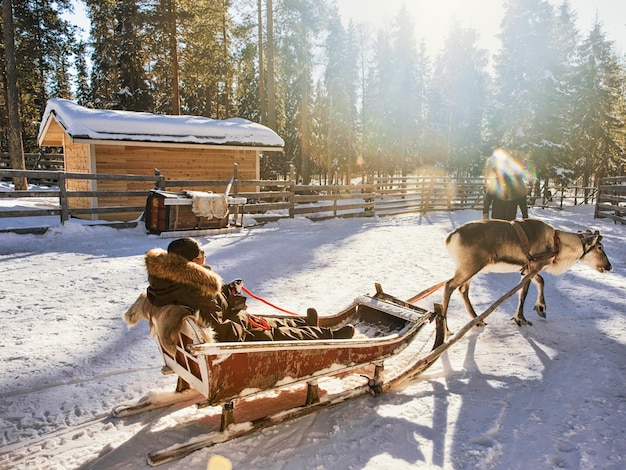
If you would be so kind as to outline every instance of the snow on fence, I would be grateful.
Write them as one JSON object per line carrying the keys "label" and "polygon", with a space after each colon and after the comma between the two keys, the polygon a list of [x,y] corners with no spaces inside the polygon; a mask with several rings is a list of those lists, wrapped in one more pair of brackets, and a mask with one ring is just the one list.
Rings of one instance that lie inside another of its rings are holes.
{"label": "snow on fence", "polygon": [[608,218],[625,225],[626,221],[626,177],[621,177],[606,177],[601,179],[595,207],[594,218]]}

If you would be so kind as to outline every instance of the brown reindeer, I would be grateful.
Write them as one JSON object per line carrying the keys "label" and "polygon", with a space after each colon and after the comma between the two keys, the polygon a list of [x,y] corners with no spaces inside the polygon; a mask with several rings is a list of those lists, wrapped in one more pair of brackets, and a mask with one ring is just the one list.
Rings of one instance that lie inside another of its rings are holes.
{"label": "brown reindeer", "polygon": [[[574,264],[579,261],[601,272],[610,271],[612,267],[600,242],[602,237],[597,230],[594,234],[590,231],[576,233],[557,230],[542,221],[533,219],[515,220],[517,221],[485,220],[465,223],[447,235],[446,246],[456,265],[454,276],[445,283],[443,294],[443,315],[445,319],[451,294],[458,287],[468,312],[473,318],[477,316],[469,300],[469,291],[471,280],[478,272],[507,272],[520,271],[523,276],[535,270],[548,272],[556,275],[564,273]],[[544,296],[544,279],[537,273],[532,279],[538,289],[538,294],[535,309],[540,317],[546,318],[546,306]],[[519,303],[513,320],[519,325],[531,325],[530,321],[526,320],[523,313],[523,307],[530,283],[530,278],[522,287],[519,293]]]}

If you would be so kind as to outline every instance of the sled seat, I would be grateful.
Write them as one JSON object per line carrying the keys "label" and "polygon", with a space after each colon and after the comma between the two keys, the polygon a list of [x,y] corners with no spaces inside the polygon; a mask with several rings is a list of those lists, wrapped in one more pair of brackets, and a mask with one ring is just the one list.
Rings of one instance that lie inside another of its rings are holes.
{"label": "sled seat", "polygon": [[174,355],[160,348],[167,367],[205,397],[210,405],[220,404],[278,386],[284,386],[325,376],[334,375],[373,363],[377,364],[405,348],[425,324],[429,323],[434,317],[433,313],[384,294],[385,298],[362,296],[356,298],[349,307],[333,316],[320,317],[320,325],[335,328],[348,323],[355,324],[356,334],[352,339],[335,339],[300,341],[205,342],[205,335],[200,326],[191,318],[185,319]]}

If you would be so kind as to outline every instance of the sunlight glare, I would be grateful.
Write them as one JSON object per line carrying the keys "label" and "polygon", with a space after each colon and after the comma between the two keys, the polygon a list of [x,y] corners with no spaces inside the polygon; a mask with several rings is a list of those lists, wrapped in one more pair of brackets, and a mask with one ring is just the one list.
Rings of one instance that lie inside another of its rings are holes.
{"label": "sunlight glare", "polygon": [[497,195],[498,198],[504,200],[512,200],[526,195],[526,180],[528,180],[528,172],[525,166],[520,162],[514,158],[505,150],[500,148],[494,151],[490,158],[487,159],[485,169],[485,184],[488,192]]}

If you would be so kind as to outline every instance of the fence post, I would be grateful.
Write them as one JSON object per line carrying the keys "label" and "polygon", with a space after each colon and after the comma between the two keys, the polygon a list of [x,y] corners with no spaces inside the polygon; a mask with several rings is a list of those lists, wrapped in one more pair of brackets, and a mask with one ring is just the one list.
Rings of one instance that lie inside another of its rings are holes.
{"label": "fence post", "polygon": [[166,187],[166,178],[164,175],[158,174],[160,175],[157,175],[156,185],[156,189],[160,190],[165,191]]}
{"label": "fence post", "polygon": [[69,201],[67,196],[66,177],[64,172],[58,172],[58,178],[57,178],[59,189],[59,195],[61,211],[60,218],[61,225],[64,225],[65,221],[69,220]]}
{"label": "fence post", "polygon": [[[233,180],[234,196],[237,197],[238,193],[238,163],[234,163],[233,174]],[[256,189],[260,191],[260,188]]]}
{"label": "fence post", "polygon": [[289,176],[290,180],[294,185],[290,188],[289,209],[289,218],[294,218],[295,216],[294,209],[295,211],[295,199],[297,188],[296,173],[294,164],[290,164],[289,171]]}

